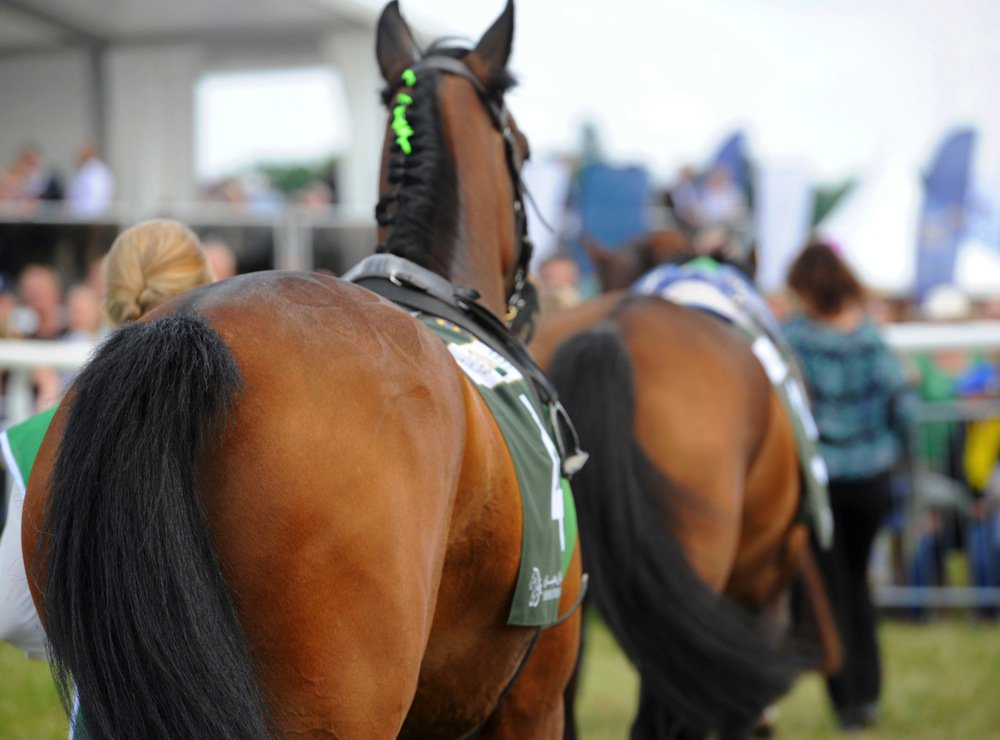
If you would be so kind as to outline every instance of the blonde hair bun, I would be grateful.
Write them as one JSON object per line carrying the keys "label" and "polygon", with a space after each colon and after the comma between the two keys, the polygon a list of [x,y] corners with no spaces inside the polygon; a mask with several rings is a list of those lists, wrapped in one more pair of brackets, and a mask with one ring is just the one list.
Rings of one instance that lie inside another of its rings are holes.
{"label": "blonde hair bun", "polygon": [[116,238],[104,259],[103,268],[106,291],[103,307],[105,318],[109,325],[117,326],[139,318],[163,303],[189,290],[212,282],[212,276],[202,244],[192,230],[182,223],[168,219],[154,219],[142,222],[124,231]]}

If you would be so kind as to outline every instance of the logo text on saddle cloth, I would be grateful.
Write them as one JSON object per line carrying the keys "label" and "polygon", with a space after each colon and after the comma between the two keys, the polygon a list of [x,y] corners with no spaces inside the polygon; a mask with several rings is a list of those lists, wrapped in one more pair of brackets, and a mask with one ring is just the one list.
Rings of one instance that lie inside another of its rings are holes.
{"label": "logo text on saddle cloth", "polygon": [[[465,343],[448,343],[448,349],[464,373],[477,385],[491,390],[502,384],[509,384],[523,380],[523,374],[505,358],[478,339]],[[550,485],[551,489],[551,518],[558,523],[560,551],[565,552],[566,546],[564,494],[561,477],[561,466],[557,448],[526,394],[520,393],[518,399],[536,427],[542,444],[551,461]],[[531,594],[529,605],[533,607],[541,603],[560,598],[561,593],[562,573],[544,574],[534,567],[531,582]]]}
{"label": "logo text on saddle cloth", "polygon": [[465,344],[449,343],[448,349],[467,376],[477,384],[491,390],[502,383],[512,383],[523,379],[523,375],[501,355],[479,340],[474,340]]}

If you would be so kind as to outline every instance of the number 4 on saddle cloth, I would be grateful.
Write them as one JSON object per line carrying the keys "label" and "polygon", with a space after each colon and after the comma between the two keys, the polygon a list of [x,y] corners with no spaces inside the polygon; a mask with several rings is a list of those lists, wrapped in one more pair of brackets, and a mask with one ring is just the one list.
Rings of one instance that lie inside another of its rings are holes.
{"label": "number 4 on saddle cloth", "polygon": [[833,522],[828,500],[826,465],[818,450],[818,431],[807,401],[804,379],[793,352],[783,339],[778,324],[767,305],[744,275],[734,268],[720,263],[709,257],[699,257],[686,263],[659,265],[632,284],[632,292],[658,296],[674,303],[715,315],[735,327],[750,343],[753,351],[777,393],[793,425],[798,455],[806,492],[803,502],[804,514],[815,530],[820,546],[826,549],[831,544]]}
{"label": "number 4 on saddle cloth", "polygon": [[[443,341],[459,367],[471,381],[497,421],[514,465],[521,495],[523,516],[521,559],[508,625],[550,627],[567,616],[557,614],[564,574],[568,570],[577,536],[576,513],[568,478],[583,466],[588,455],[580,450],[575,430],[547,380],[521,343],[492,314],[475,303],[475,298],[440,276],[396,255],[378,254],[366,258],[343,277],[401,305]],[[584,588],[570,612],[582,601]]]}

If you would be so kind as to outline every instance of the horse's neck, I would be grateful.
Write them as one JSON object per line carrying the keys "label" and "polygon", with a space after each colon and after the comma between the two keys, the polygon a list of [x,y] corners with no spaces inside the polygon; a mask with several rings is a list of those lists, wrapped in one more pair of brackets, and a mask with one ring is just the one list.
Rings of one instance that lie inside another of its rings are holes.
{"label": "horse's neck", "polygon": [[[512,197],[505,193],[505,182],[509,177],[505,171],[493,175],[486,166],[467,167],[457,173],[460,209],[456,245],[450,278],[455,282],[474,288],[480,295],[479,302],[501,318],[506,313],[506,286],[508,277],[505,273],[505,251],[502,236],[512,228],[500,221],[504,218],[512,218]],[[466,161],[476,162],[482,159],[470,154]],[[463,156],[463,152],[456,152],[456,158]]]}
{"label": "horse's neck", "polygon": [[479,302],[502,319],[506,311],[506,301],[504,287],[504,278],[501,272],[499,256],[494,250],[481,248],[482,239],[470,238],[456,254],[456,258],[452,271],[451,279],[454,283],[471,287],[480,295]]}

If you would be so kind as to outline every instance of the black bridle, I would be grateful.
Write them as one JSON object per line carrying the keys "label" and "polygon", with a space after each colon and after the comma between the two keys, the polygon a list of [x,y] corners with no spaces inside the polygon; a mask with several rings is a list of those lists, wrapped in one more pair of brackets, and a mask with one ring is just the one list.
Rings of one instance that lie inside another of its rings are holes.
{"label": "black bridle", "polygon": [[[517,142],[510,122],[511,116],[501,97],[491,94],[474,73],[459,58],[433,53],[415,62],[409,69],[414,75],[428,69],[461,77],[470,83],[487,112],[494,127],[503,137],[506,163],[512,186],[514,219],[518,250],[518,256],[511,289],[507,296],[507,314],[504,318],[509,325],[517,318],[519,313],[530,308],[530,301],[527,295],[529,265],[533,251],[533,244],[528,233],[528,222],[524,198],[525,191],[517,157]],[[386,100],[391,101],[398,93],[411,86],[404,75],[396,86],[392,88]]]}

